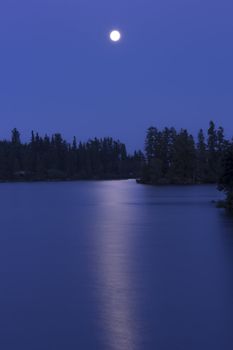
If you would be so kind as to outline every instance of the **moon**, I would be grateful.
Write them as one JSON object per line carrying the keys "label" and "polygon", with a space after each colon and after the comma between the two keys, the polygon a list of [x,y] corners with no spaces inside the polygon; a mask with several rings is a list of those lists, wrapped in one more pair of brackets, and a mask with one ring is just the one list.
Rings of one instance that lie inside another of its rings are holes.
{"label": "moon", "polygon": [[110,39],[114,42],[118,42],[121,38],[121,34],[118,30],[114,30],[110,32]]}

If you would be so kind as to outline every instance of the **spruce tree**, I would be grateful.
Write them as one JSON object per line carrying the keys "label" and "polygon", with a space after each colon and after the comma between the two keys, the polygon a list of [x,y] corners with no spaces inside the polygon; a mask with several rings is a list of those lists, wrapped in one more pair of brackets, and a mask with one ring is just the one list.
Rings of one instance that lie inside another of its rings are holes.
{"label": "spruce tree", "polygon": [[217,174],[218,169],[217,168],[217,159],[218,161],[217,152],[217,133],[215,127],[215,125],[213,121],[210,121],[208,132],[208,151],[207,155],[208,167],[208,181],[212,183],[215,183],[217,180],[218,175]]}
{"label": "spruce tree", "polygon": [[207,146],[205,142],[205,138],[203,130],[201,128],[198,134],[197,151],[197,165],[196,174],[197,182],[200,183],[205,183],[207,180],[207,175],[208,177],[207,170]]}

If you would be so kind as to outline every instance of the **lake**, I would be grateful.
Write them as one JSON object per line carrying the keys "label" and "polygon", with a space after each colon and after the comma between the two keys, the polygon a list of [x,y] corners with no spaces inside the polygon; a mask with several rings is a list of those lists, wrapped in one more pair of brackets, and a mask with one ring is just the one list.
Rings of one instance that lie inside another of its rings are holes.
{"label": "lake", "polygon": [[211,201],[219,199],[221,195],[214,186],[179,186],[157,187],[138,185],[132,180],[124,181],[0,184],[0,350],[166,350],[233,350],[233,219],[221,209],[216,209]]}

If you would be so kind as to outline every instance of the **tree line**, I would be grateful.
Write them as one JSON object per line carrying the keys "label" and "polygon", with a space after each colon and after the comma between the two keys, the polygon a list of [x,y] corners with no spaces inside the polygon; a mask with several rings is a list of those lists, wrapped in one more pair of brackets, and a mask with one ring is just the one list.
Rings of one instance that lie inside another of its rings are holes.
{"label": "tree line", "polygon": [[134,178],[140,176],[144,157],[141,151],[136,152],[132,155],[128,154],[125,145],[118,140],[114,140],[109,137],[99,139],[95,138],[86,142],[78,142],[74,136],[72,143],[65,141],[60,133],[56,133],[50,137],[46,135],[43,137],[32,131],[31,135],[30,142],[26,143],[21,142],[19,131],[15,127],[11,134],[11,140],[4,140],[0,141],[0,181],[6,181],[23,180],[28,181],[51,180],[67,180],[90,179],[113,179]]}
{"label": "tree line", "polygon": [[225,139],[224,130],[220,125],[217,129],[212,120],[206,133],[200,129],[196,140],[185,128],[178,131],[174,128],[165,127],[162,131],[153,126],[147,129],[145,144],[145,151],[135,151],[131,156],[127,151],[126,146],[118,140],[114,140],[110,137],[92,139],[86,142],[77,142],[76,136],[71,143],[63,139],[61,134],[57,133],[49,137],[48,135],[42,136],[32,131],[30,141],[25,143],[21,142],[20,133],[16,128],[12,130],[11,140],[0,140],[0,181],[33,181],[56,180],[103,179],[114,179],[137,178],[139,183],[160,185],[165,184],[204,184],[213,183],[218,184],[218,188],[226,193],[226,200],[223,205],[229,209],[233,209],[233,140]]}

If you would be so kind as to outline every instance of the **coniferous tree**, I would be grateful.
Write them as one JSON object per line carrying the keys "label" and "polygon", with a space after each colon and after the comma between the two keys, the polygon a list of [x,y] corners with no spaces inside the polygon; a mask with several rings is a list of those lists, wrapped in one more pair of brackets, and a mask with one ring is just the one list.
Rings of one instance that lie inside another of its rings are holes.
{"label": "coniferous tree", "polygon": [[146,138],[145,146],[146,158],[148,162],[148,163],[155,158],[157,145],[158,141],[158,132],[157,128],[151,127],[149,129],[148,127]]}
{"label": "coniferous tree", "polygon": [[207,147],[205,142],[205,138],[203,130],[201,128],[198,134],[197,151],[197,161],[196,178],[198,183],[203,183],[208,182],[208,180],[207,175],[208,177],[207,170]]}
{"label": "coniferous tree", "polygon": [[217,181],[217,134],[215,127],[215,125],[213,121],[210,121],[208,132],[208,149],[207,147],[208,153],[208,158],[207,156],[208,164],[208,181],[214,183]]}
{"label": "coniferous tree", "polygon": [[228,142],[225,138],[224,133],[224,129],[221,127],[219,127],[217,131],[217,139],[216,152],[217,164],[216,162],[217,176],[217,181],[221,175],[223,171],[223,159],[228,146]]}
{"label": "coniferous tree", "polygon": [[170,170],[170,177],[172,183],[195,183],[195,145],[194,140],[192,136],[188,134],[187,130],[182,130],[176,137],[174,143],[174,153]]}
{"label": "coniferous tree", "polygon": [[12,130],[12,134],[11,141],[13,145],[20,145],[21,143],[20,139],[20,135],[19,131],[15,128]]}

